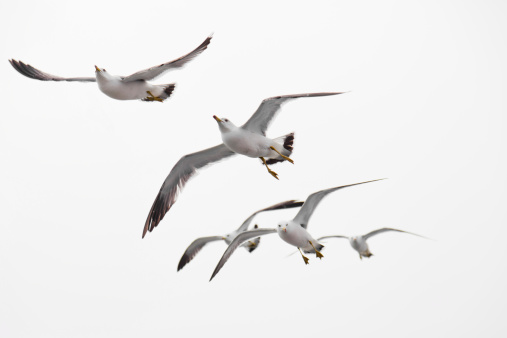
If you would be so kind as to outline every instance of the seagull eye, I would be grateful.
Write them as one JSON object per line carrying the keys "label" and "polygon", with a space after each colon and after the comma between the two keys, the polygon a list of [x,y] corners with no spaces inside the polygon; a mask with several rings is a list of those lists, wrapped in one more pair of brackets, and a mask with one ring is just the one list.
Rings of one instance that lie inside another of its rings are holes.
{"label": "seagull eye", "polygon": [[229,120],[228,119],[224,119],[225,122],[229,122]]}

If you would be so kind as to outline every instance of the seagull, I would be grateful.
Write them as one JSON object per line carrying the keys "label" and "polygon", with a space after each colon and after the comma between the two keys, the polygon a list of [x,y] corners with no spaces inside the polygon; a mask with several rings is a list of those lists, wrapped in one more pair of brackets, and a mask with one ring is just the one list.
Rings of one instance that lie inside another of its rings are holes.
{"label": "seagull", "polygon": [[369,250],[368,244],[366,243],[367,239],[378,234],[391,231],[400,232],[411,234],[419,237],[426,238],[426,237],[413,233],[401,230],[390,228],[382,228],[369,232],[368,234],[356,236],[348,237],[339,235],[327,236],[319,237],[318,241],[325,239],[332,238],[343,238],[348,239],[350,244],[354,250],[356,250],[359,254],[361,261],[363,257],[370,258],[373,254]]}
{"label": "seagull", "polygon": [[282,240],[298,248],[301,254],[305,264],[309,264],[309,260],[301,251],[302,248],[305,253],[315,253],[319,259],[324,258],[320,251],[324,246],[314,239],[307,230],[308,223],[314,211],[323,198],[329,194],[340,189],[357,185],[378,181],[383,179],[379,179],[369,181],[346,185],[327,189],[316,192],[308,196],[302,207],[292,221],[283,221],[279,222],[277,228],[261,228],[243,232],[236,236],[224,253],[221,259],[217,265],[210,279],[210,281],[214,278],[240,244],[254,237],[257,237],[273,233],[277,233]]}
{"label": "seagull", "polygon": [[[204,150],[183,156],[172,169],[162,185],[149,212],[143,231],[142,238],[146,235],[147,231],[152,231],[158,224],[176,201],[178,194],[193,175],[201,168],[229,157],[237,153],[252,157],[260,157],[265,165],[287,160],[288,156],[279,153],[291,154],[294,134],[292,133],[273,140],[265,137],[265,132],[284,102],[298,98],[324,96],[342,94],[342,92],[329,92],[327,93],[312,93],[278,96],[264,99],[257,110],[243,126],[239,127],[234,126],[228,119],[221,119],[214,117],[219,126],[224,143]],[[268,166],[268,171],[277,178],[271,171]],[[234,146],[234,142],[239,143]]]}
{"label": "seagull", "polygon": [[[256,215],[262,212],[283,209],[299,207],[304,203],[293,200],[289,200],[257,211],[248,217],[238,229],[231,232],[225,236],[214,236],[198,238],[191,243],[184,253],[178,265],[177,271],[181,270],[185,265],[189,263],[202,248],[208,243],[214,241],[224,240],[227,245],[231,244],[232,240],[239,234],[247,230],[253,219]],[[256,249],[260,241],[260,237],[247,241],[241,245],[248,251],[251,252]],[[253,228],[258,229],[257,224]]]}
{"label": "seagull", "polygon": [[152,80],[166,72],[174,69],[183,67],[186,63],[192,60],[204,51],[210,43],[212,37],[210,34],[204,42],[191,52],[175,60],[137,72],[128,76],[119,76],[110,74],[106,69],[95,66],[95,77],[74,77],[66,78],[49,74],[41,71],[25,63],[11,59],[9,61],[16,70],[23,75],[30,78],[45,81],[97,82],[100,90],[109,97],[119,100],[139,100],[151,102],[155,101],[162,102],[170,96],[175,87],[175,83],[158,85],[152,84],[146,81]]}

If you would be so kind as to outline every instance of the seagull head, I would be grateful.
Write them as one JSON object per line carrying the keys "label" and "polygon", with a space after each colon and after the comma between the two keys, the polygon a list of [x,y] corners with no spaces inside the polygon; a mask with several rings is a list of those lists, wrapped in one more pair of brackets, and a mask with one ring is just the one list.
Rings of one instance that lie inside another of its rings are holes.
{"label": "seagull head", "polygon": [[112,76],[106,71],[106,69],[102,68],[102,69],[98,67],[95,64],[95,68],[96,70],[95,72],[96,78],[102,80],[110,79],[114,76]]}
{"label": "seagull head", "polygon": [[235,129],[236,126],[226,118],[223,118],[221,119],[215,115],[213,115],[213,118],[217,121],[219,128],[222,133],[231,131],[231,130]]}
{"label": "seagull head", "polygon": [[288,223],[286,222],[282,222],[278,223],[278,225],[277,230],[279,234],[282,232],[286,233],[287,231]]}

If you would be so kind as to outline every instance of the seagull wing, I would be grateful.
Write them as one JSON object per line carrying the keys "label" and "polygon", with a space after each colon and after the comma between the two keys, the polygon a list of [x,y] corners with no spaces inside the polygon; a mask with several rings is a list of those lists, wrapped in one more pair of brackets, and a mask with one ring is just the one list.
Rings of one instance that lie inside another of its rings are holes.
{"label": "seagull wing", "polygon": [[317,239],[318,243],[319,242],[324,239],[335,238],[341,238],[348,239],[348,237],[347,236],[337,235],[333,235],[329,236],[324,236]]}
{"label": "seagull wing", "polygon": [[181,191],[190,178],[195,174],[197,170],[208,165],[226,158],[235,154],[235,153],[228,149],[223,143],[214,147],[210,148],[194,153],[186,155],[179,160],[173,168],[164,182],[149,212],[144,228],[142,237],[144,237],[148,230],[151,232],[163,218],[166,213],[176,201],[179,191]]}
{"label": "seagull wing", "polygon": [[177,271],[181,270],[185,265],[189,263],[202,248],[208,243],[214,241],[222,240],[225,239],[221,236],[212,236],[206,237],[198,238],[191,243],[182,256],[178,265]]}
{"label": "seagull wing", "polygon": [[66,78],[53,75],[43,72],[29,65],[17,60],[11,59],[9,61],[15,70],[16,69],[19,73],[25,76],[30,78],[39,80],[44,81],[68,81],[89,82],[96,82],[96,77],[80,77]]}
{"label": "seagull wing", "polygon": [[315,209],[324,197],[333,192],[340,189],[357,185],[377,181],[382,179],[374,180],[352,184],[341,186],[319,191],[310,195],[306,200],[304,204],[295,217],[294,222],[300,223],[302,227],[306,229],[310,218],[313,213]]}
{"label": "seagull wing", "polygon": [[183,67],[186,63],[192,60],[204,51],[210,43],[212,36],[208,36],[204,42],[195,49],[189,53],[179,58],[169,62],[165,63],[137,72],[122,79],[123,82],[129,82],[133,81],[144,80],[148,81],[153,79],[161,75],[165,72],[174,69]]}
{"label": "seagull wing", "polygon": [[257,110],[250,118],[242,127],[242,128],[250,131],[256,133],[264,135],[271,122],[275,117],[277,113],[280,109],[283,103],[289,100],[303,97],[307,97],[328,96],[333,95],[342,94],[342,92],[328,92],[326,93],[310,93],[298,94],[279,96],[264,99],[260,105]]}
{"label": "seagull wing", "polygon": [[233,240],[224,253],[221,259],[217,265],[210,279],[210,282],[221,269],[235,250],[239,247],[241,243],[255,237],[261,236],[272,233],[276,233],[278,231],[275,229],[254,229],[256,230],[245,231],[240,234]]}
{"label": "seagull wing", "polygon": [[282,209],[293,208],[302,206],[304,202],[299,202],[294,200],[291,200],[283,202],[271,206],[261,210],[257,211],[247,218],[243,223],[238,229],[237,231],[240,232],[246,231],[251,223],[254,217],[259,213],[266,211],[277,210]]}
{"label": "seagull wing", "polygon": [[365,240],[366,240],[371,237],[381,233],[386,232],[393,231],[406,233],[414,235],[419,237],[426,238],[426,237],[413,233],[401,230],[390,228],[383,228],[375,230],[367,234],[362,236]]}

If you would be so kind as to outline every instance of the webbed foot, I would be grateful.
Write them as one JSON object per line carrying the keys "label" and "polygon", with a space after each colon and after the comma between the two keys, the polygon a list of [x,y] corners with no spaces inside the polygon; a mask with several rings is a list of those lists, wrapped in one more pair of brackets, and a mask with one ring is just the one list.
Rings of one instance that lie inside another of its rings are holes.
{"label": "webbed foot", "polygon": [[293,164],[294,164],[294,161],[288,157],[280,153],[277,149],[272,146],[269,148],[276,152],[284,159],[288,161]]}
{"label": "webbed foot", "polygon": [[147,94],[150,96],[146,97],[147,102],[148,101],[153,101],[164,102],[162,101],[164,100],[159,97],[155,96],[150,92],[152,91],[147,91]]}

